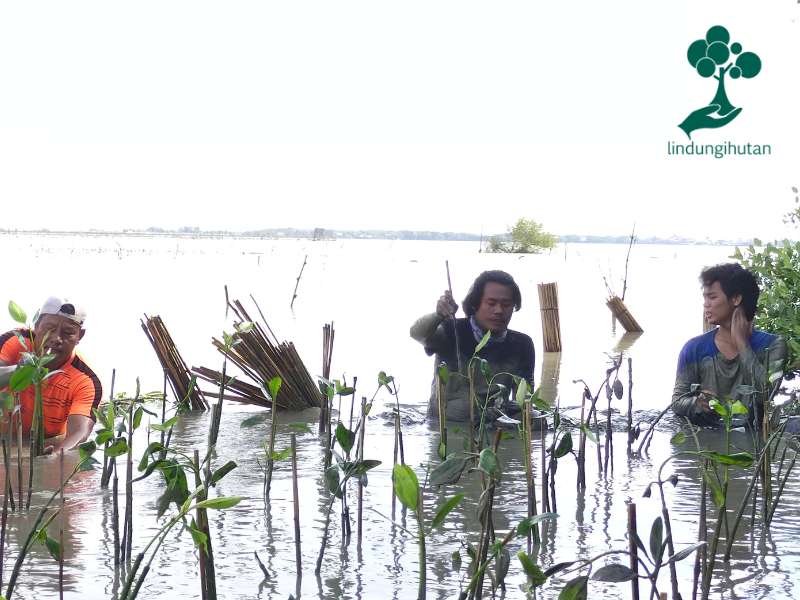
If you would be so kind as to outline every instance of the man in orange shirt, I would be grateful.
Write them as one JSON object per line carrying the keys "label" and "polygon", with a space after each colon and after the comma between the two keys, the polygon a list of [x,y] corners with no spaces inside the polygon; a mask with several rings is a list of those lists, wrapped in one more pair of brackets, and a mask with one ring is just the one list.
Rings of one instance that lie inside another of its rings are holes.
{"label": "man in orange shirt", "polygon": [[[52,297],[47,299],[40,311],[32,332],[36,350],[52,354],[55,358],[46,366],[51,373],[58,371],[43,382],[42,389],[45,439],[45,454],[56,452],[60,449],[71,450],[87,439],[92,431],[94,424],[92,409],[98,407],[102,394],[102,387],[98,377],[75,352],[75,348],[85,333],[83,326],[86,315],[84,310],[67,299]],[[22,359],[22,354],[31,350],[31,331],[20,329],[0,335],[0,387],[5,387]],[[31,386],[20,394],[23,431],[29,434],[34,410],[35,389]]]}

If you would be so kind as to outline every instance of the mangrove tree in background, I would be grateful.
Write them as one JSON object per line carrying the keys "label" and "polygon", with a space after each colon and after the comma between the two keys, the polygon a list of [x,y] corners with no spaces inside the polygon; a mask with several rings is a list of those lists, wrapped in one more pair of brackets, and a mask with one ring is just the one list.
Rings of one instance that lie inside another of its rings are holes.
{"label": "mangrove tree in background", "polygon": [[536,253],[553,248],[558,241],[558,237],[543,230],[543,225],[532,219],[519,218],[505,236],[494,236],[488,241],[487,252],[528,253]]}

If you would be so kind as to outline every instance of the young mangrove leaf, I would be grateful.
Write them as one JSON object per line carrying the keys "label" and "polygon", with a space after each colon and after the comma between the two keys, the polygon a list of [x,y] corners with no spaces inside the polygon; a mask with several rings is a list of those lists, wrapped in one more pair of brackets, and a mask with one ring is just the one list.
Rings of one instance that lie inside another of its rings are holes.
{"label": "young mangrove leaf", "polygon": [[292,451],[291,447],[287,447],[280,451],[274,451],[271,456],[273,462],[277,462],[282,461],[288,459],[292,455]]}
{"label": "young mangrove leaf", "polygon": [[150,429],[161,432],[167,431],[171,428],[176,424],[178,420],[178,416],[176,415],[171,418],[163,423],[155,423],[150,425]]}
{"label": "young mangrove leaf", "polygon": [[378,377],[378,381],[379,387],[384,385],[391,394],[391,390],[389,384],[393,382],[394,380],[393,376],[387,375],[384,371],[380,371]]}
{"label": "young mangrove leaf", "polygon": [[528,398],[528,392],[529,388],[527,380],[523,378],[519,378],[515,394],[515,400],[518,405],[522,408]]}
{"label": "young mangrove leaf", "polygon": [[97,433],[95,440],[96,444],[102,445],[114,438],[114,432],[108,429],[103,429]]}
{"label": "young mangrove leaf", "polygon": [[294,423],[289,423],[287,427],[292,431],[299,433],[313,433],[307,423],[299,422]]}
{"label": "young mangrove leaf", "polygon": [[440,507],[431,523],[430,529],[432,530],[439,526],[445,519],[448,514],[464,499],[464,493],[459,493],[448,500]]}
{"label": "young mangrove leaf", "polygon": [[11,317],[14,321],[20,324],[25,325],[27,322],[27,316],[25,311],[16,303],[12,300],[9,300],[8,306],[8,310]]}
{"label": "young mangrove leaf", "polygon": [[456,483],[460,478],[469,459],[462,457],[458,457],[451,455],[434,469],[431,473],[430,478],[430,482],[432,486],[436,486]]}
{"label": "young mangrove leaf", "polygon": [[407,508],[416,511],[418,506],[419,492],[419,485],[417,477],[413,470],[408,465],[400,464],[394,465],[392,477],[394,490],[396,495]]}
{"label": "young mangrove leaf", "polygon": [[531,585],[535,588],[542,585],[546,582],[547,577],[541,569],[525,551],[520,550],[517,554],[519,560],[527,577],[529,578]]}
{"label": "young mangrove leaf", "polygon": [[89,440],[89,441],[84,442],[78,446],[79,453],[79,457],[82,461],[92,456],[96,450],[97,447],[94,441]]}
{"label": "young mangrove leaf", "polygon": [[618,563],[614,563],[599,568],[592,576],[593,580],[608,582],[624,582],[632,580],[636,578],[637,574],[628,567]]}
{"label": "young mangrove leaf", "polygon": [[4,391],[0,391],[0,405],[4,411],[9,411],[13,410],[14,402],[14,398],[12,394],[8,392]]}
{"label": "young mangrove leaf", "polygon": [[494,587],[504,582],[509,570],[511,559],[510,554],[507,548],[503,547],[499,549],[499,550],[496,556],[496,582]]}
{"label": "young mangrove leaf", "polygon": [[262,423],[268,419],[270,414],[269,411],[265,411],[265,412],[254,415],[248,418],[241,422],[240,428],[249,428]]}
{"label": "young mangrove leaf", "polygon": [[684,432],[680,431],[670,438],[670,443],[674,445],[680,445],[684,444],[686,440],[686,436]]}
{"label": "young mangrove leaf", "polygon": [[613,384],[613,388],[614,396],[618,399],[622,399],[624,390],[622,382],[618,379],[616,379]]}
{"label": "young mangrove leaf", "polygon": [[479,367],[481,372],[488,385],[492,378],[492,371],[490,366],[487,360],[482,358],[478,358]]}
{"label": "young mangrove leaf", "polygon": [[122,437],[118,437],[109,447],[105,448],[104,452],[105,456],[111,458],[120,456],[128,452],[128,445],[126,439]]}
{"label": "young mangrove leaf", "polygon": [[585,422],[580,426],[580,430],[583,432],[587,439],[596,444],[598,444],[598,440],[595,434],[589,427]]}
{"label": "young mangrove leaf", "polygon": [[275,402],[282,384],[282,380],[280,376],[274,376],[268,383],[268,385],[270,396],[273,402]]}
{"label": "young mangrove leaf", "polygon": [[238,466],[234,461],[229,461],[221,467],[215,470],[212,474],[210,484],[214,486],[223,478],[230,472]]}
{"label": "young mangrove leaf", "polygon": [[499,480],[501,473],[499,461],[495,452],[489,448],[484,448],[479,455],[478,468],[495,480]]}
{"label": "young mangrove leaf", "polygon": [[218,510],[230,508],[238,504],[243,498],[235,496],[229,497],[220,497],[204,500],[196,504],[196,508],[218,509]]}
{"label": "young mangrove leaf", "polygon": [[45,545],[51,557],[56,561],[60,561],[61,557],[61,546],[58,541],[48,536],[47,536],[45,540]]}
{"label": "young mangrove leaf", "polygon": [[482,338],[478,344],[477,344],[473,353],[473,356],[477,355],[486,345],[488,343],[491,336],[491,331],[487,331]]}
{"label": "young mangrove leaf", "polygon": [[580,576],[568,582],[561,591],[558,597],[558,600],[587,600],[588,589],[587,591],[588,577],[586,576]]}
{"label": "young mangrove leaf", "polygon": [[555,519],[559,517],[558,513],[549,512],[545,513],[541,513],[524,519],[517,525],[517,535],[522,537],[527,535],[533,528],[536,525],[542,521],[551,519]]}
{"label": "young mangrove leaf", "polygon": [[457,572],[460,570],[462,562],[460,552],[456,550],[452,552],[451,557],[451,565],[453,570]]}
{"label": "young mangrove leaf", "polygon": [[441,362],[437,369],[438,375],[440,380],[443,385],[447,385],[449,378],[449,371],[445,362]]}
{"label": "young mangrove leaf", "polygon": [[202,548],[205,552],[208,538],[205,533],[198,529],[196,523],[193,518],[188,528],[189,530],[195,546],[201,548]]}
{"label": "young mangrove leaf", "polygon": [[159,452],[164,450],[164,446],[159,442],[152,442],[147,448],[143,454],[139,463],[138,467],[138,471],[143,471],[147,468],[150,456],[155,452]]}
{"label": "young mangrove leaf", "polygon": [[712,500],[717,507],[721,507],[725,502],[725,496],[717,480],[708,470],[704,470],[703,475],[709,488],[712,490]]}
{"label": "young mangrove leaf", "polygon": [[563,435],[559,443],[554,452],[554,457],[557,459],[562,457],[569,453],[573,449],[573,444],[572,437],[570,432],[563,433]]}
{"label": "young mangrove leaf", "polygon": [[28,388],[33,383],[33,379],[36,373],[36,368],[32,365],[23,365],[25,366],[18,367],[12,374],[9,380],[9,389],[14,392],[21,392]]}
{"label": "young mangrove leaf", "polygon": [[338,498],[342,498],[342,493],[340,487],[340,481],[339,468],[336,466],[332,466],[327,469],[326,470],[324,475],[327,488],[329,492],[333,494]]}
{"label": "young mangrove leaf", "polygon": [[712,398],[710,402],[709,401],[709,406],[722,417],[726,418],[730,416],[730,412],[728,407],[726,404],[722,403],[716,398]]}
{"label": "young mangrove leaf", "polygon": [[720,464],[747,467],[751,465],[753,461],[753,456],[746,452],[742,452],[730,454],[723,454],[711,451],[704,450],[699,453],[702,456]]}
{"label": "young mangrove leaf", "polygon": [[734,414],[748,415],[750,410],[740,401],[738,400],[731,405],[731,413]]}
{"label": "young mangrove leaf", "polygon": [[144,411],[142,407],[138,407],[134,413],[133,418],[132,426],[132,430],[136,429],[140,426]]}
{"label": "young mangrove leaf", "polygon": [[355,462],[352,468],[353,475],[365,475],[367,471],[368,471],[380,465],[382,461],[376,460],[365,459],[365,460]]}
{"label": "young mangrove leaf", "polygon": [[351,450],[355,442],[356,436],[355,432],[347,429],[340,420],[336,426],[335,436],[337,441],[345,453],[349,453]]}
{"label": "young mangrove leaf", "polygon": [[660,562],[663,539],[663,524],[662,519],[659,515],[654,521],[650,533],[650,554],[656,563]]}
{"label": "young mangrove leaf", "polygon": [[707,544],[707,542],[703,541],[694,544],[683,549],[675,553],[673,556],[669,557],[665,564],[673,563],[680,561],[689,556],[697,550],[701,548]]}

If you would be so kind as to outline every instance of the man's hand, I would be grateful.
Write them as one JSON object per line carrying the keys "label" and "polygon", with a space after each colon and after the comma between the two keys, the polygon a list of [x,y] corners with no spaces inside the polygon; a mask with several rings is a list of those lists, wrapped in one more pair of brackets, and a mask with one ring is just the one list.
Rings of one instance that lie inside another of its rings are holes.
{"label": "man's hand", "polygon": [[443,319],[453,318],[458,309],[458,306],[453,299],[449,289],[441,296],[437,302],[436,309],[436,314]]}
{"label": "man's hand", "polygon": [[731,324],[731,336],[735,344],[738,351],[742,352],[750,347],[750,339],[753,328],[753,323],[747,319],[743,307],[740,305],[734,309]]}
{"label": "man's hand", "polygon": [[710,406],[709,401],[715,395],[709,391],[703,390],[695,399],[695,406],[698,412],[710,413],[715,412]]}

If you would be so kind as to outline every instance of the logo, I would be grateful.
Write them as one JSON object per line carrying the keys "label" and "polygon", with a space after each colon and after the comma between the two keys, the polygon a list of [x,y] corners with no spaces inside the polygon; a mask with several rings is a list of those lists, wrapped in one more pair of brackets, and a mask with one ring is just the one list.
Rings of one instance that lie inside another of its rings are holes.
{"label": "logo", "polygon": [[688,62],[698,75],[704,78],[717,80],[716,93],[708,104],[693,111],[678,126],[691,140],[691,133],[697,129],[719,128],[728,124],[741,113],[742,108],[734,106],[729,99],[726,88],[726,77],[735,80],[742,78],[751,79],[757,76],[761,69],[761,59],[757,54],[748,51],[744,52],[742,45],[738,42],[731,43],[729,31],[719,24],[710,28],[703,39],[698,39],[689,45],[687,53]]}

